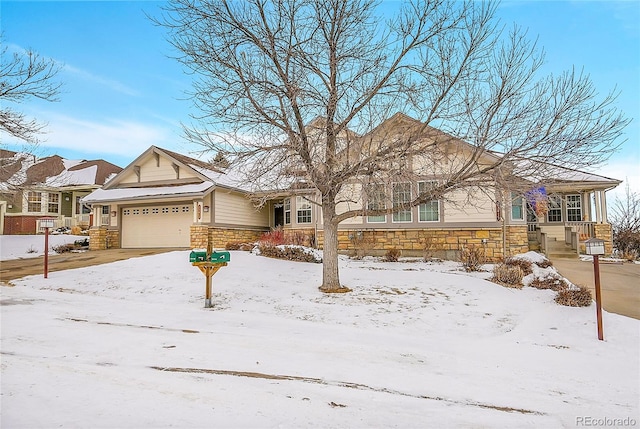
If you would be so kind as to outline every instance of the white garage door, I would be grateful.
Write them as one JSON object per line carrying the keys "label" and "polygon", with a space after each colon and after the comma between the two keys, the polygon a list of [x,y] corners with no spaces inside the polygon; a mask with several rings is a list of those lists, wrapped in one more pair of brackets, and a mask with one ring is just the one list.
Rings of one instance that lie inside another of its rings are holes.
{"label": "white garage door", "polygon": [[192,204],[187,202],[168,205],[154,205],[135,207],[122,208],[122,248],[190,247],[190,226],[193,222]]}

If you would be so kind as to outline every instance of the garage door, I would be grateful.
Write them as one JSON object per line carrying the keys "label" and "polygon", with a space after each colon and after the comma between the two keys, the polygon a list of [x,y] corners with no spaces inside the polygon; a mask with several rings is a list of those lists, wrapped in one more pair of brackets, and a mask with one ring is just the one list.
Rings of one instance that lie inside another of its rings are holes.
{"label": "garage door", "polygon": [[169,205],[154,205],[135,207],[122,208],[122,248],[190,247],[190,226],[193,222],[192,204],[187,202]]}

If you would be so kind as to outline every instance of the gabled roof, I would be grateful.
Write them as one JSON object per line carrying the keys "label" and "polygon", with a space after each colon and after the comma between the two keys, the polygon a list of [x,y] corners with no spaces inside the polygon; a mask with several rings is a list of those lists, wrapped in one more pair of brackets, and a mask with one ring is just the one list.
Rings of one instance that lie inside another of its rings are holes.
{"label": "gabled roof", "polygon": [[104,160],[69,160],[56,155],[38,159],[30,154],[7,151],[2,151],[0,161],[0,187],[7,190],[11,187],[36,187],[59,188],[83,186],[94,187],[104,185],[109,179],[123,169]]}
{"label": "gabled roof", "polygon": [[[112,202],[126,200],[184,197],[202,197],[217,187],[222,187],[242,192],[247,192],[246,183],[235,176],[231,170],[223,172],[214,165],[188,156],[155,146],[151,146],[133,161],[106,185],[83,198],[84,203]],[[141,164],[151,156],[161,156],[183,169],[187,169],[197,176],[201,183],[154,184],[146,186],[143,182],[140,186],[120,186],[123,178],[137,166]]]}

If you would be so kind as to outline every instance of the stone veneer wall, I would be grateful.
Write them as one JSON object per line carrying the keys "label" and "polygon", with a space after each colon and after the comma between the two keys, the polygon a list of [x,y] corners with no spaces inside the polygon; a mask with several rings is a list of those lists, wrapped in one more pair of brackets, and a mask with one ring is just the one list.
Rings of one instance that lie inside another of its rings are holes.
{"label": "stone veneer wall", "polygon": [[107,247],[107,231],[106,227],[91,227],[89,230],[89,250],[105,250]]}
{"label": "stone veneer wall", "polygon": [[111,248],[120,248],[119,234],[119,230],[109,229],[105,227],[91,227],[89,230],[89,250],[103,250]]}
{"label": "stone veneer wall", "polygon": [[211,242],[213,249],[221,249],[225,248],[226,244],[230,242],[246,242],[251,243],[256,241],[265,232],[269,229],[228,228],[210,227],[206,225],[192,225],[190,228],[190,247],[206,249]]}
{"label": "stone veneer wall", "polygon": [[227,243],[233,242],[248,243],[252,243],[258,240],[263,234],[270,229],[236,229],[212,227],[209,230],[209,240],[212,244],[214,249],[224,249]]}
{"label": "stone veneer wall", "polygon": [[595,238],[601,239],[605,241],[605,255],[610,255],[613,253],[612,230],[611,224],[594,224],[594,232]]}
{"label": "stone veneer wall", "polygon": [[[472,229],[463,228],[453,229],[354,230],[338,230],[338,248],[341,253],[352,253],[359,249],[370,255],[381,255],[391,248],[401,249],[403,256],[425,256],[440,257],[453,260],[457,259],[461,250],[471,246],[482,246],[489,261],[497,261],[507,256],[528,252],[527,226],[507,226],[506,255],[502,251],[502,228]],[[216,228],[203,225],[191,225],[191,248],[206,248],[210,241],[214,248],[224,248],[228,242],[255,242],[266,230]],[[285,229],[285,237],[301,239],[310,244],[314,240],[320,249],[323,245],[323,231],[310,229]]]}
{"label": "stone veneer wall", "polygon": [[[491,261],[496,261],[508,256],[529,251],[526,225],[520,226],[507,226],[506,255],[503,255],[502,228],[472,229],[467,228],[447,229],[413,229],[391,230],[338,230],[338,241],[339,251],[343,253],[352,253],[358,250],[363,250],[365,254],[381,255],[391,248],[401,249],[403,256],[423,256],[440,257],[453,260],[457,259],[461,250],[471,246],[480,246],[484,248],[487,259]],[[316,239],[319,249],[323,246],[323,231],[319,229]],[[313,230],[306,230],[308,234],[313,234]]]}
{"label": "stone veneer wall", "polygon": [[528,230],[526,225],[520,225],[516,226],[507,226],[506,241],[507,257],[518,254],[525,253],[529,251],[528,237]]}

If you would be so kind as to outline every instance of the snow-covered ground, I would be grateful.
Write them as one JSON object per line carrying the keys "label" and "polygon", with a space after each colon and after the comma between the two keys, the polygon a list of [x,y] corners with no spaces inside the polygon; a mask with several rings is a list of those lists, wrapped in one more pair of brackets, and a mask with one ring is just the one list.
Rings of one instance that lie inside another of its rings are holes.
{"label": "snow-covered ground", "polygon": [[94,428],[226,427],[291,428],[431,427],[436,428],[547,428],[593,426],[594,421],[611,427],[623,421],[639,425],[639,349],[640,321],[604,312],[605,342],[597,339],[595,307],[569,308],[553,303],[555,292],[530,288],[508,289],[484,280],[490,273],[466,274],[454,263],[394,262],[340,260],[341,280],[354,291],[343,295],[325,295],[318,291],[322,265],[270,259],[240,251],[231,253],[231,262],[213,277],[213,309],[204,309],[204,276],[188,263],[187,250],[127,260],[104,265],[51,273],[48,280],[37,276],[12,281],[16,286],[1,286],[1,427],[13,428],[89,427]]}
{"label": "snow-covered ground", "polygon": [[[0,235],[0,261],[24,258],[34,258],[44,255],[45,243],[45,235]],[[87,236],[82,236],[66,234],[50,234],[48,240],[49,253],[54,254],[53,248],[60,245],[71,243],[77,240],[85,240]]]}

